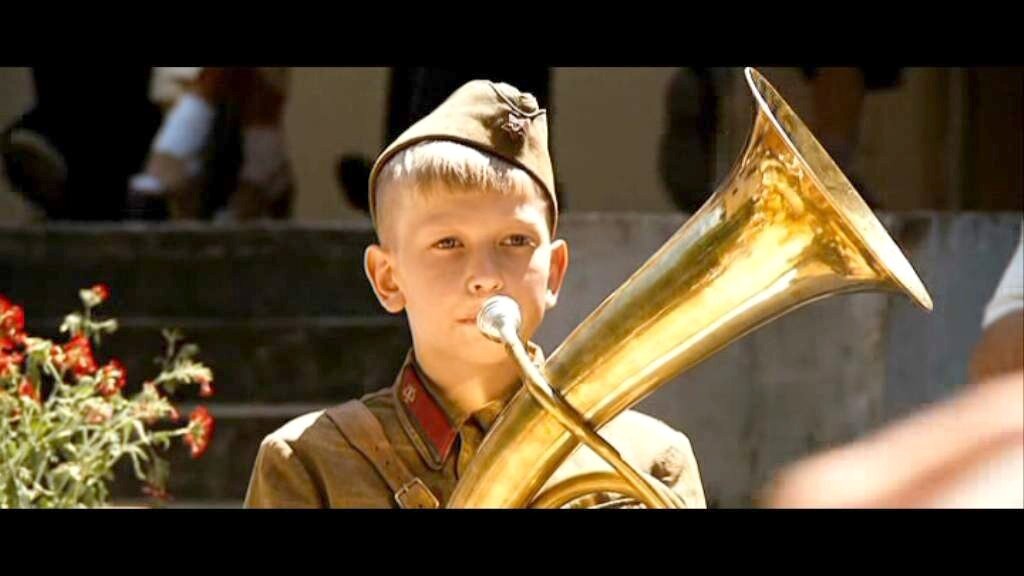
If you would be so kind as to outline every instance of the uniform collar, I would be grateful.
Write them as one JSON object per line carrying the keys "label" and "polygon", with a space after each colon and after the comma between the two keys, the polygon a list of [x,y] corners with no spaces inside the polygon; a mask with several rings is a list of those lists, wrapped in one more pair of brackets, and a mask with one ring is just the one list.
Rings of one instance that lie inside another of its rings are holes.
{"label": "uniform collar", "polygon": [[[413,351],[410,349],[392,388],[395,402],[398,407],[399,420],[421,457],[431,469],[440,470],[451,453],[462,428],[471,417],[486,434],[519,387],[512,389],[506,397],[488,404],[473,414],[461,412],[444,400],[438,392],[437,386],[433,384],[417,365]],[[538,365],[543,363],[543,354],[537,345],[528,342],[527,348],[531,356]]]}

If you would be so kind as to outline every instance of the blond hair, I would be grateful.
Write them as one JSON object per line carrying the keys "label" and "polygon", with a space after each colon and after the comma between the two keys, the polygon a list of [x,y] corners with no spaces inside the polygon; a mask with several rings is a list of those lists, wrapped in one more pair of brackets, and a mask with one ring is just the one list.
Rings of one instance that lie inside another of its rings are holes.
{"label": "blond hair", "polygon": [[527,171],[497,156],[454,141],[431,140],[415,144],[398,152],[383,165],[377,178],[375,208],[378,230],[384,229],[389,218],[390,203],[385,199],[397,189],[401,189],[404,194],[412,193],[427,197],[441,193],[476,193],[484,191],[506,195],[542,198],[551,207],[544,189]]}

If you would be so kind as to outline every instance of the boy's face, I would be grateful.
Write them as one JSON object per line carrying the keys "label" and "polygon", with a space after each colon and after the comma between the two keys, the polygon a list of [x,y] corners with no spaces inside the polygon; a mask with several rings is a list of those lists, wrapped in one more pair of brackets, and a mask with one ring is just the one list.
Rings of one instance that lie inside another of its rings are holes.
{"label": "boy's face", "polygon": [[391,193],[386,248],[371,245],[366,254],[367,273],[383,306],[391,313],[406,311],[418,353],[440,348],[474,363],[492,363],[508,359],[503,347],[485,338],[476,327],[476,317],[483,303],[491,296],[501,294],[514,298],[520,304],[523,320],[521,337],[530,339],[540,324],[547,308],[555,305],[569,259],[567,245],[561,240],[551,242],[546,216],[547,204],[535,195],[506,195],[485,192],[416,194],[394,189]]}

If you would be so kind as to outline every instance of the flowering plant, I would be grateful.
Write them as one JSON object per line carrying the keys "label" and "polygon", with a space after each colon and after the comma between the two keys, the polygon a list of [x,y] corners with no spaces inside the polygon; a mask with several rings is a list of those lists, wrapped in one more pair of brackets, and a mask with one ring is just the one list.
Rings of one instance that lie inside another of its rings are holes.
{"label": "flowering plant", "polygon": [[117,320],[97,318],[92,311],[109,297],[109,289],[101,284],[78,292],[85,309],[66,316],[60,330],[69,337],[62,345],[24,333],[24,310],[0,295],[0,508],[25,507],[96,507],[106,505],[114,466],[124,458],[130,458],[136,477],[144,483],[143,492],[164,499],[170,466],[158,453],[169,448],[172,439],[181,437],[195,459],[203,454],[211,441],[215,420],[204,406],[197,407],[183,426],[174,427],[181,417],[170,399],[177,388],[197,386],[200,398],[213,396],[212,371],[195,360],[199,348],[193,344],[178,345],[183,337],[178,331],[163,331],[167,344],[164,356],[156,359],[162,371],[153,379],[143,383],[139,392],[127,397],[127,372],[116,358],[100,366],[92,347],[99,346],[103,335],[117,331]]}

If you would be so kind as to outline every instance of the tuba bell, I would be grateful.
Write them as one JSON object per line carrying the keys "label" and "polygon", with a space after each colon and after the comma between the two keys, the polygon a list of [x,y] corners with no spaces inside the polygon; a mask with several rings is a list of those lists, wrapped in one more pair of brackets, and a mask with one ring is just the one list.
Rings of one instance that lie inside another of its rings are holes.
{"label": "tuba bell", "polygon": [[[927,311],[933,306],[926,289],[897,245],[813,135],[771,85],[754,69],[748,68],[743,72],[756,104],[756,115],[743,153],[709,200],[644,264],[581,323],[551,355],[541,369],[531,363],[522,346],[510,302],[494,302],[482,309],[478,324],[487,336],[504,343],[523,373],[524,384],[496,420],[450,498],[447,506],[496,508],[557,507],[591,492],[613,492],[633,497],[649,507],[679,507],[681,502],[647,475],[626,463],[596,431],[682,372],[751,331],[803,305],[834,294],[867,291],[901,292]],[[572,451],[583,443],[612,465],[614,472],[587,474],[544,488],[547,481]]]}

